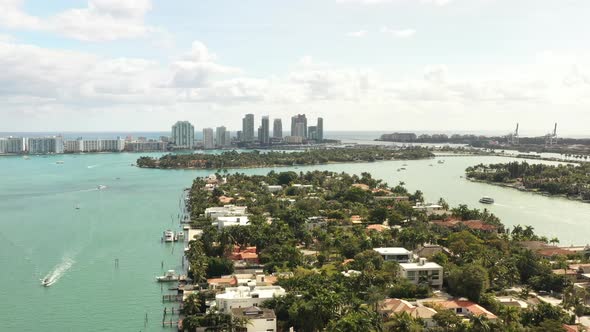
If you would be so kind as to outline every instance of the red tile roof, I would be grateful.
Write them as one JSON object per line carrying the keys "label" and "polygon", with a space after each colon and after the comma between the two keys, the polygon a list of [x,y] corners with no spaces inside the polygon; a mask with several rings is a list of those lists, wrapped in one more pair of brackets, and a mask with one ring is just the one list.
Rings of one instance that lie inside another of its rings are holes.
{"label": "red tile roof", "polygon": [[464,300],[449,300],[451,301],[432,302],[439,305],[440,305],[444,308],[449,309],[464,308],[468,310],[472,314],[477,316],[482,315],[486,316],[489,319],[495,319],[498,317],[486,309],[475,303],[470,301]]}

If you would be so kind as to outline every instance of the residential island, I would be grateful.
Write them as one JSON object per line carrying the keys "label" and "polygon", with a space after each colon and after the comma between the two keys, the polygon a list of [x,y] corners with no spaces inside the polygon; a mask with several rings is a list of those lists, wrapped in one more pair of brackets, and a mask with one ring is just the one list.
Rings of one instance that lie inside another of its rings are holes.
{"label": "residential island", "polygon": [[589,261],[590,248],[558,248],[558,239],[537,235],[531,226],[506,228],[497,217],[485,210],[471,209],[464,205],[449,207],[442,197],[436,204],[426,204],[421,191],[408,192],[403,183],[391,186],[363,172],[360,176],[326,171],[316,171],[304,173],[272,171],[266,175],[218,174],[194,180],[186,199],[188,214],[182,219],[187,225],[189,242],[185,251],[189,281],[179,285],[178,292],[183,308],[178,323],[180,329],[190,331],[210,330],[245,331],[347,331],[575,331],[578,318],[588,311]]}
{"label": "residential island", "polygon": [[467,168],[466,173],[468,179],[490,183],[527,191],[535,192],[553,196],[562,196],[587,202],[590,202],[590,163],[552,165],[540,164],[529,164],[526,162],[510,162],[505,163],[486,165],[481,164]]}
{"label": "residential island", "polygon": [[427,149],[419,147],[397,148],[366,147],[361,148],[348,148],[314,149],[296,152],[276,151],[261,152],[257,151],[247,152],[229,151],[218,154],[206,154],[202,153],[186,154],[168,154],[157,158],[141,156],[137,161],[137,166],[144,168],[158,168],[167,169],[186,168],[209,169],[244,168],[259,167],[269,167],[303,165],[311,165],[333,163],[358,162],[370,162],[386,160],[410,160],[431,158],[435,155]]}

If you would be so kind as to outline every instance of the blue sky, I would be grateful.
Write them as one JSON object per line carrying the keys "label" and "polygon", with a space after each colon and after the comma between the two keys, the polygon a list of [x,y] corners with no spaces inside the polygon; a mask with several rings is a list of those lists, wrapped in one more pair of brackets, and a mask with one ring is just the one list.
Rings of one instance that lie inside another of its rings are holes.
{"label": "blue sky", "polygon": [[564,133],[584,134],[590,119],[590,45],[588,41],[590,3],[582,0],[518,0],[309,0],[287,1],[265,0],[166,1],[160,0],[0,0],[0,79],[0,131],[54,131],[165,130],[177,119],[188,119],[198,128],[224,125],[237,130],[242,114],[249,112],[286,119],[295,113],[306,113],[311,117],[323,116],[329,130],[510,130],[518,120],[524,133],[537,134],[547,131],[556,120]]}

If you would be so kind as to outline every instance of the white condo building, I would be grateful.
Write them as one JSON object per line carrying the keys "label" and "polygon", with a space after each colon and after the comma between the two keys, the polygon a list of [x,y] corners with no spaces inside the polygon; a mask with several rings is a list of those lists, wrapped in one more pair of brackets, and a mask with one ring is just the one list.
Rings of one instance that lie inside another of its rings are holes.
{"label": "white condo building", "polygon": [[415,284],[426,283],[433,287],[437,287],[438,288],[442,287],[443,281],[443,267],[436,263],[432,262],[427,262],[425,258],[420,258],[418,262],[414,263],[400,263],[400,276]]}
{"label": "white condo building", "polygon": [[400,247],[385,247],[381,248],[374,248],[373,250],[379,253],[383,257],[384,261],[390,261],[401,262],[406,263],[411,261],[413,256],[412,252],[404,248]]}
{"label": "white condo building", "polygon": [[177,148],[183,148],[190,149],[194,147],[194,127],[190,122],[186,121],[178,121],[172,127],[171,134],[173,144]]}
{"label": "white condo building", "polygon": [[60,153],[64,153],[64,145],[63,138],[59,136],[54,137],[30,138],[28,140],[28,149],[29,153],[34,154]]}
{"label": "white condo building", "polygon": [[16,137],[7,137],[5,138],[0,138],[0,154],[9,153],[20,153],[24,152],[24,142],[22,138]]}

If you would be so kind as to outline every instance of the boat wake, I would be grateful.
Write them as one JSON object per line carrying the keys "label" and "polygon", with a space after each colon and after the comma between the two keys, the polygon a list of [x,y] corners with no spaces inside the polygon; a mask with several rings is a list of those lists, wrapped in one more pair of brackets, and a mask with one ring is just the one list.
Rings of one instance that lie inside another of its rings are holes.
{"label": "boat wake", "polygon": [[86,167],[89,169],[91,169],[99,166],[101,165],[97,164],[95,165],[90,165]]}
{"label": "boat wake", "polygon": [[48,287],[56,283],[72,266],[75,262],[74,260],[68,257],[64,257],[61,262],[54,267],[52,271],[47,274],[41,281],[42,285]]}

